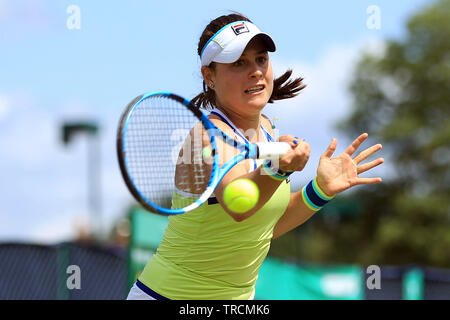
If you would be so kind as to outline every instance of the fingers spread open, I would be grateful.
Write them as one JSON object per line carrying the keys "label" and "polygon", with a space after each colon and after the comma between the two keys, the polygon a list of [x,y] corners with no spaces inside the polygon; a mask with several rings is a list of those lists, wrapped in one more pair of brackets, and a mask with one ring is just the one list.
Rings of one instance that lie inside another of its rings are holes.
{"label": "fingers spread open", "polygon": [[359,154],[354,158],[355,163],[359,163],[366,159],[373,154],[378,151],[382,149],[382,145],[380,144],[378,144],[366,149]]}
{"label": "fingers spread open", "polygon": [[367,133],[363,133],[356,139],[352,142],[352,144],[344,151],[350,156],[354,155],[353,154],[366,139],[367,139],[368,135]]}
{"label": "fingers spread open", "polygon": [[382,179],[379,177],[375,178],[358,178],[355,180],[355,184],[376,184],[382,182]]}
{"label": "fingers spread open", "polygon": [[330,144],[327,149],[323,155],[324,156],[328,158],[331,158],[336,149],[337,145],[337,139],[333,138]]}
{"label": "fingers spread open", "polygon": [[373,161],[366,164],[363,164],[357,167],[357,174],[360,174],[365,172],[383,163],[384,161],[383,157]]}

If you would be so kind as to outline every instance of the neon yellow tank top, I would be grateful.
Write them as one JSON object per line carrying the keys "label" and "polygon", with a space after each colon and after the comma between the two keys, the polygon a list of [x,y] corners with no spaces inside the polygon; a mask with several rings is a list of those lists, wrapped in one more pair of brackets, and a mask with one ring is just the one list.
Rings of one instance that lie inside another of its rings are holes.
{"label": "neon yellow tank top", "polygon": [[286,210],[290,197],[290,184],[287,180],[282,182],[269,201],[258,211],[249,218],[241,222],[235,222],[218,203],[211,205],[207,203],[188,213],[169,217],[169,223],[156,254],[152,257],[139,277],[140,281],[154,291],[170,299],[197,300],[203,299],[226,300],[245,300],[254,298],[254,286],[258,276],[259,269],[269,250],[274,228],[278,220]]}
{"label": "neon yellow tank top", "polygon": [[[290,185],[289,179],[282,182],[269,201],[259,210],[250,217],[241,222],[237,222],[223,209],[219,203],[213,204],[206,203],[193,211],[180,215],[170,216],[168,226],[156,253],[150,260],[139,277],[139,281],[157,293],[170,299],[190,300],[233,300],[245,300],[254,298],[254,288],[258,275],[259,270],[269,250],[274,227],[287,208],[290,198]],[[180,195],[175,193],[172,201],[176,202],[185,199]],[[233,127],[235,126],[222,114],[228,124]],[[263,160],[257,160],[256,165],[261,165]]]}

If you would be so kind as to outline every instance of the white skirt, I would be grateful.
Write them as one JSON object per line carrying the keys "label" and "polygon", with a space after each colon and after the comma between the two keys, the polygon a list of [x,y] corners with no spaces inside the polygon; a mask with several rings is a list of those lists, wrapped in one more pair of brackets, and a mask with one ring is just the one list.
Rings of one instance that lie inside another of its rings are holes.
{"label": "white skirt", "polygon": [[156,300],[155,298],[146,293],[138,287],[137,287],[136,283],[135,283],[130,290],[128,296],[127,295],[127,300]]}

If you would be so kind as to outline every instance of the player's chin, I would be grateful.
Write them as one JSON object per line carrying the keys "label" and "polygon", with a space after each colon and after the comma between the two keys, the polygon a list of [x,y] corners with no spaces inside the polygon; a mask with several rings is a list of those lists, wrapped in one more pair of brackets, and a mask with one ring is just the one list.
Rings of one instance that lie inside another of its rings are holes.
{"label": "player's chin", "polygon": [[246,100],[246,102],[249,107],[257,109],[262,110],[268,102],[270,98],[269,96],[265,95],[259,95],[255,96],[247,96],[245,100]]}

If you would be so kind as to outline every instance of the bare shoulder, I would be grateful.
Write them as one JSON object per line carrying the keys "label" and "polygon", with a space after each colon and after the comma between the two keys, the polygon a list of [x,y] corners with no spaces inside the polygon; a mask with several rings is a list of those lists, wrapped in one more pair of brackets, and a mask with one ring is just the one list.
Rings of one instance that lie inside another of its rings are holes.
{"label": "bare shoulder", "polygon": [[268,133],[273,137],[274,137],[274,134],[272,122],[270,120],[266,115],[262,114],[261,113],[262,119],[261,124]]}
{"label": "bare shoulder", "polygon": [[223,122],[221,118],[219,116],[212,114],[208,116],[209,120],[219,129],[227,135],[232,138],[237,139],[236,135],[234,131],[227,123]]}

